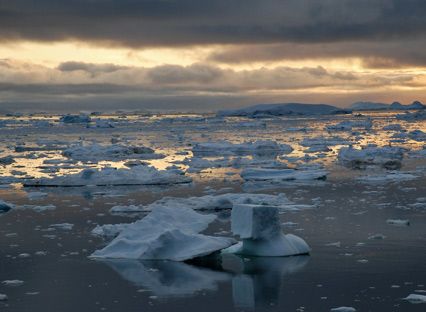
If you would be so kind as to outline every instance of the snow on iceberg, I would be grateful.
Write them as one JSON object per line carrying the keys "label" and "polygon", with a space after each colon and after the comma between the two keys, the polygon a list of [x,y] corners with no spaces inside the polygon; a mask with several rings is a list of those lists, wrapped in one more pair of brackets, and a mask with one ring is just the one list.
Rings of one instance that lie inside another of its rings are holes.
{"label": "snow on iceberg", "polygon": [[306,254],[310,253],[310,248],[305,241],[301,238],[291,234],[283,235],[281,227],[281,223],[279,217],[279,211],[277,207],[260,205],[256,205],[238,204],[233,207],[231,217],[231,227],[234,234],[239,236],[243,241],[222,251],[225,253],[231,253],[250,256],[290,256]]}
{"label": "snow on iceberg", "polygon": [[114,239],[103,249],[95,251],[90,257],[95,258],[163,260],[183,261],[208,255],[232,245],[236,242],[231,238],[209,236],[198,233],[206,229],[210,223],[216,219],[216,215],[203,215],[196,212],[189,208],[159,207],[142,219],[130,224]]}
{"label": "snow on iceberg", "polygon": [[346,167],[354,169],[365,169],[369,165],[377,165],[387,169],[399,169],[404,155],[404,149],[397,147],[388,147],[390,146],[382,147],[372,146],[368,146],[361,149],[356,149],[352,147],[342,147],[339,151],[338,155],[338,159],[339,163]]}
{"label": "snow on iceberg", "polygon": [[341,112],[345,112],[343,110],[334,106],[329,105],[325,104],[313,104],[291,103],[284,103],[282,104],[261,104],[234,110],[226,110],[218,111],[217,116],[223,117],[224,116],[244,116],[252,118],[261,117],[274,116],[297,115],[320,115],[333,114]]}
{"label": "snow on iceberg", "polygon": [[164,155],[159,154],[155,154],[154,150],[150,148],[142,146],[125,146],[117,144],[107,146],[96,144],[89,145],[80,145],[71,147],[63,151],[63,156],[76,160],[85,160],[89,161],[106,160],[112,160],[133,158],[152,159],[160,158],[164,158]]}
{"label": "snow on iceberg", "polygon": [[302,181],[317,180],[325,180],[327,176],[328,172],[322,169],[271,169],[259,168],[247,168],[242,170],[240,174],[242,178],[246,181],[274,181],[274,182],[298,180]]}
{"label": "snow on iceberg", "polygon": [[90,185],[95,186],[122,185],[164,185],[171,184],[188,183],[193,180],[189,177],[185,176],[183,172],[175,169],[171,170],[157,170],[156,168],[148,166],[137,166],[126,169],[118,169],[109,167],[98,170],[96,169],[85,169],[79,173],[61,176],[57,176],[52,178],[41,178],[24,180],[23,185],[26,186],[86,186]]}
{"label": "snow on iceberg", "polygon": [[252,155],[250,154],[259,155],[276,155],[279,153],[283,153],[287,154],[292,152],[292,146],[285,144],[279,144],[274,141],[266,140],[261,140],[263,141],[247,142],[238,144],[234,144],[226,141],[198,143],[194,145],[192,150],[194,155],[208,156],[221,155]]}

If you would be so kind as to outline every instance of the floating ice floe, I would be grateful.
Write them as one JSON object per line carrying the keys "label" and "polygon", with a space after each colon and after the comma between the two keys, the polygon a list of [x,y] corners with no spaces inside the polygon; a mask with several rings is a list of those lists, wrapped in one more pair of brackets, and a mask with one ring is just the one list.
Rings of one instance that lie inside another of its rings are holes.
{"label": "floating ice floe", "polygon": [[208,255],[232,245],[236,242],[231,238],[207,236],[199,233],[207,228],[209,224],[216,219],[216,215],[203,215],[196,212],[189,208],[180,208],[160,207],[155,209],[144,218],[129,225],[114,239],[103,249],[95,251],[90,257],[95,258],[105,258],[126,259],[165,260],[182,261]]}
{"label": "floating ice floe", "polygon": [[418,176],[410,173],[390,172],[389,173],[383,174],[371,175],[361,176],[356,179],[357,180],[362,182],[374,184],[379,183],[386,183],[397,182],[408,181],[413,180],[418,178]]}
{"label": "floating ice floe", "polygon": [[156,168],[148,166],[137,166],[127,169],[119,169],[107,167],[99,170],[95,169],[86,169],[77,174],[73,174],[48,178],[28,179],[23,182],[23,186],[86,186],[90,185],[97,186],[120,185],[161,185],[187,183],[193,180],[189,177],[185,176],[183,172],[178,170],[157,170]]}
{"label": "floating ice floe", "polygon": [[0,301],[7,301],[8,300],[8,296],[5,294],[1,294],[0,292]]}
{"label": "floating ice floe", "polygon": [[9,155],[10,156],[1,157],[0,160],[0,165],[4,165],[2,166],[13,164],[11,163],[15,163],[15,161],[13,157]]}
{"label": "floating ice floe", "polygon": [[231,223],[232,232],[243,240],[243,241],[222,251],[225,253],[231,253],[252,256],[290,256],[306,254],[310,253],[310,248],[303,239],[291,234],[283,235],[281,227],[281,223],[279,217],[279,211],[277,207],[270,206],[239,204],[232,207]]}
{"label": "floating ice floe", "polygon": [[386,220],[387,223],[391,225],[402,226],[408,226],[410,225],[410,221],[409,220],[395,219],[390,219]]}
{"label": "floating ice floe", "polygon": [[374,165],[381,166],[387,169],[399,169],[404,155],[404,149],[397,147],[386,147],[368,146],[361,149],[356,149],[352,147],[342,147],[339,151],[338,156],[338,160],[343,166],[348,167],[352,169],[365,169],[369,165]]}
{"label": "floating ice floe", "polygon": [[61,117],[60,117],[59,121],[63,123],[87,123],[91,121],[91,118],[87,115],[82,114],[78,115],[72,115],[68,114]]}
{"label": "floating ice floe", "polygon": [[331,312],[356,312],[356,309],[352,307],[351,307],[341,306],[343,307],[339,307],[330,309]]}
{"label": "floating ice floe", "polygon": [[353,120],[343,121],[339,123],[334,125],[330,125],[326,127],[326,130],[331,131],[352,131],[353,128],[361,128],[366,130],[370,130],[373,126],[373,121],[369,118],[368,118],[364,120]]}
{"label": "floating ice floe", "polygon": [[123,223],[119,224],[111,224],[97,225],[91,232],[92,235],[99,236],[105,238],[111,238],[115,237],[126,228],[131,224],[128,223]]}
{"label": "floating ice floe", "polygon": [[422,142],[426,141],[426,133],[422,131],[417,129],[417,130],[412,131],[408,133],[408,137],[413,140],[420,142]]}
{"label": "floating ice floe", "polygon": [[56,224],[53,224],[49,225],[49,228],[59,229],[63,230],[67,230],[68,231],[73,229],[74,225],[75,224],[67,223],[60,223]]}
{"label": "floating ice floe", "polygon": [[347,140],[340,137],[335,136],[329,137],[324,137],[318,136],[320,137],[304,138],[300,143],[301,146],[313,148],[317,147],[317,148],[333,146],[340,145],[347,145],[351,144],[351,142]]}
{"label": "floating ice floe", "polygon": [[2,281],[2,284],[6,286],[8,286],[15,287],[20,286],[24,284],[24,281],[20,280],[6,280]]}
{"label": "floating ice floe", "polygon": [[7,212],[13,208],[13,205],[2,200],[0,200],[0,214],[3,213]]}
{"label": "floating ice floe", "polygon": [[247,142],[238,144],[234,144],[226,141],[214,142],[210,142],[198,143],[194,145],[192,150],[195,155],[207,156],[224,155],[252,155],[250,154],[259,155],[275,155],[279,153],[284,154],[291,153],[293,149],[290,145],[284,144],[279,144],[274,141],[262,140],[264,141]]}
{"label": "floating ice floe", "polygon": [[390,124],[388,125],[383,127],[383,130],[386,131],[401,131],[403,129],[401,125],[399,124]]}
{"label": "floating ice floe", "polygon": [[426,303],[426,295],[416,294],[411,294],[406,297],[402,299],[408,301],[411,303],[415,304]]}
{"label": "floating ice floe", "polygon": [[146,159],[153,159],[164,158],[164,155],[156,154],[154,150],[150,148],[142,146],[127,146],[116,144],[106,146],[97,144],[93,144],[89,145],[82,145],[74,146],[64,150],[62,154],[66,157],[76,160],[86,160],[90,161],[105,160],[112,160],[133,158]]}
{"label": "floating ice floe", "polygon": [[295,211],[312,208],[316,206],[310,205],[296,205],[288,199],[283,192],[277,195],[267,194],[241,193],[226,193],[228,194],[212,195],[207,195],[199,197],[180,198],[174,197],[165,197],[145,206],[137,206],[133,205],[127,206],[115,206],[110,209],[111,213],[136,212],[151,211],[159,207],[181,208],[188,207],[194,210],[204,210],[209,211],[213,210],[232,209],[235,204],[247,204],[264,205],[277,207],[281,211]]}
{"label": "floating ice floe", "polygon": [[242,178],[246,181],[274,181],[274,182],[298,180],[302,181],[319,180],[325,180],[327,176],[328,172],[322,169],[271,169],[257,168],[247,168],[242,170],[240,174]]}
{"label": "floating ice floe", "polygon": [[426,110],[422,110],[420,111],[419,111],[411,113],[408,112],[404,114],[400,114],[396,115],[396,119],[401,120],[409,121],[413,121],[426,120]]}
{"label": "floating ice floe", "polygon": [[343,110],[333,106],[325,104],[313,104],[291,103],[285,103],[281,104],[261,104],[234,110],[223,110],[218,112],[217,115],[221,117],[226,116],[244,116],[254,118],[273,116],[298,115],[319,115],[334,114],[344,112]]}

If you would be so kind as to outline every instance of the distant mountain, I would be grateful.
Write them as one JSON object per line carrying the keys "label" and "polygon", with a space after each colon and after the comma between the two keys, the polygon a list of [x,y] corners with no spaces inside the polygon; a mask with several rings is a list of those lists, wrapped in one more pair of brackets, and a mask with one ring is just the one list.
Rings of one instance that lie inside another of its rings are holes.
{"label": "distant mountain", "polygon": [[419,101],[415,101],[411,104],[409,104],[405,105],[398,102],[393,102],[393,103],[389,105],[389,104],[373,102],[357,102],[353,103],[350,107],[350,109],[357,111],[362,110],[412,110],[425,109],[426,105],[424,105],[420,102]]}
{"label": "distant mountain", "polygon": [[349,111],[344,110],[340,108],[330,105],[326,104],[313,104],[291,103],[282,103],[278,104],[260,104],[239,109],[231,110],[224,110],[218,111],[217,116],[243,116],[255,118],[262,117],[272,116],[295,115],[322,115],[342,113],[349,113]]}

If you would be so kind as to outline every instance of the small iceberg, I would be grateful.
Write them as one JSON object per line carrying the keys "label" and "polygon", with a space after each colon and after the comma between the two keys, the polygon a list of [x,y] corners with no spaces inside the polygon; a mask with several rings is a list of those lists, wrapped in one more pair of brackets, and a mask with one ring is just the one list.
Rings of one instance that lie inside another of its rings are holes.
{"label": "small iceberg", "polygon": [[392,147],[388,146],[382,147],[372,146],[368,146],[361,149],[356,149],[352,147],[342,147],[339,151],[337,159],[339,163],[346,167],[353,169],[365,169],[369,165],[374,165],[384,167],[382,168],[393,170],[401,168],[402,162],[401,164],[404,154],[404,149],[397,147]]}
{"label": "small iceberg", "polygon": [[95,251],[90,257],[95,258],[118,259],[161,260],[183,261],[199,257],[206,256],[235,244],[235,242],[232,238],[207,236],[199,233],[207,228],[209,224],[215,220],[216,216],[211,214],[205,215],[198,213],[189,208],[180,208],[162,207],[154,210],[144,218],[128,225],[124,230],[103,249]]}
{"label": "small iceberg", "polygon": [[225,253],[231,253],[250,256],[261,256],[272,257],[291,256],[309,254],[310,248],[302,238],[291,234],[283,235],[281,227],[281,223],[279,217],[279,211],[277,207],[260,205],[256,205],[238,204],[233,207],[231,216],[232,224],[232,232],[240,237],[243,241],[222,251]]}

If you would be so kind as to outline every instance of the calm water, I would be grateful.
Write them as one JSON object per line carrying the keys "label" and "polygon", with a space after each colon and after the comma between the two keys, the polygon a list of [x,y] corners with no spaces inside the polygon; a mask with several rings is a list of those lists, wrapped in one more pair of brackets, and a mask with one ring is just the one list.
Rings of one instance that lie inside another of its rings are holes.
{"label": "calm water", "polygon": [[[396,183],[368,185],[352,179],[361,173],[334,167],[333,151],[324,159],[320,159],[332,173],[326,182],[314,185],[283,185],[262,190],[263,194],[284,192],[292,201],[302,204],[318,203],[318,208],[280,215],[283,222],[294,222],[293,226],[283,226],[283,231],[303,237],[313,249],[310,256],[282,258],[255,258],[231,256],[217,256],[194,263],[180,263],[164,261],[93,261],[86,257],[107,242],[89,233],[98,224],[131,222],[144,215],[128,216],[111,215],[108,210],[116,204],[147,204],[165,196],[200,196],[205,194],[206,186],[217,190],[227,187],[238,193],[246,189],[238,178],[226,177],[220,170],[209,170],[194,176],[194,184],[171,187],[58,188],[36,189],[24,189],[18,185],[0,189],[0,199],[19,205],[56,205],[56,210],[36,212],[31,209],[16,209],[0,216],[0,281],[17,279],[24,281],[23,285],[14,287],[0,284],[0,293],[8,294],[9,300],[0,303],[0,310],[10,311],[252,311],[328,311],[333,307],[351,306],[360,311],[425,311],[425,304],[412,304],[401,299],[412,293],[426,294],[426,207],[412,205],[426,196],[426,178],[422,176],[415,180]],[[242,129],[229,125],[216,126],[193,123],[190,131],[182,133],[183,125],[172,125],[166,129],[151,123],[156,121],[145,120],[111,130],[68,128],[59,133],[60,140],[73,140],[84,134],[86,138],[105,142],[118,132],[122,136],[134,136],[134,140],[172,152],[190,148],[189,142],[203,139],[203,133],[214,139],[225,136],[230,140],[257,138],[272,138],[284,143],[292,143],[305,137],[325,134],[319,130],[306,134],[282,132],[286,127],[304,125],[308,121],[273,121],[264,129]],[[4,155],[8,145],[19,140],[33,143],[39,137],[54,138],[46,129],[40,129],[38,134],[21,128],[15,133],[10,126],[1,133]],[[32,176],[44,175],[34,163],[49,158],[60,158],[60,150],[51,150],[36,160],[24,157],[18,161],[19,168]],[[229,231],[229,211],[221,211],[217,221],[207,230],[211,233]],[[386,143],[390,134],[363,133],[357,142],[376,141]],[[71,230],[50,230],[48,225],[66,222],[75,225]],[[405,162],[403,170],[424,166],[424,158]],[[387,219],[410,219],[410,226],[387,225]],[[48,193],[46,197],[30,200],[27,196],[27,191],[40,191]],[[307,124],[315,129],[320,129],[331,120],[311,121]],[[380,127],[388,123],[388,116],[376,116]],[[166,166],[165,162],[179,159],[179,155],[175,155],[156,165]],[[406,124],[411,128],[424,128],[424,124]],[[17,167],[3,168],[3,176]],[[407,146],[414,147],[416,142],[407,142]],[[347,133],[337,133],[342,136],[352,137]],[[75,163],[76,169],[84,164]]]}

